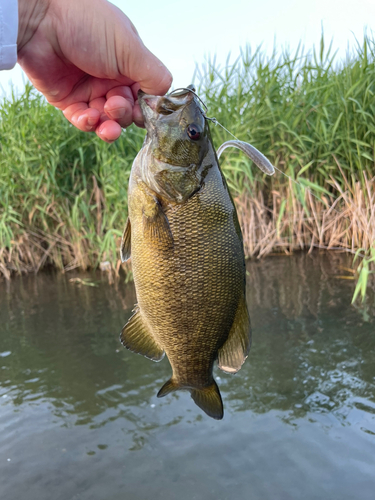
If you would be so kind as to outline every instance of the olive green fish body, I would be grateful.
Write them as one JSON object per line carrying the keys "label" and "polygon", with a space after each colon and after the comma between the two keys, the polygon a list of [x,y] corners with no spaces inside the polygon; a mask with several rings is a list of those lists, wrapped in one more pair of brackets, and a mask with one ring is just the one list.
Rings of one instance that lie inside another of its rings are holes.
{"label": "olive green fish body", "polygon": [[138,304],[135,313],[124,328],[121,339],[126,347],[156,360],[161,359],[165,351],[173,370],[172,377],[157,394],[162,396],[176,389],[188,389],[196,403],[213,418],[222,418],[223,412],[221,398],[212,374],[214,362],[218,359],[219,365],[224,371],[235,373],[246,359],[250,346],[250,325],[245,296],[245,265],[241,232],[234,206],[208,133],[203,158],[185,167],[169,168],[164,162],[149,155],[150,145],[148,141],[134,162],[129,188],[129,221],[124,235],[123,252],[131,254]]}

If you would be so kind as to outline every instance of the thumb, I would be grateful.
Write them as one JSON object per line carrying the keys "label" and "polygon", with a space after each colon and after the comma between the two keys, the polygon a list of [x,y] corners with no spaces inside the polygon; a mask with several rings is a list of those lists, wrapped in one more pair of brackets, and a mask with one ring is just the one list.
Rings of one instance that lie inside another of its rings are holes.
{"label": "thumb", "polygon": [[117,54],[119,54],[118,67],[123,77],[129,78],[140,85],[140,87],[145,93],[155,95],[164,95],[170,88],[173,79],[171,74],[167,68],[144,44],[133,25],[131,25],[132,29],[128,31],[128,34],[125,41],[123,31],[121,36],[116,38]]}

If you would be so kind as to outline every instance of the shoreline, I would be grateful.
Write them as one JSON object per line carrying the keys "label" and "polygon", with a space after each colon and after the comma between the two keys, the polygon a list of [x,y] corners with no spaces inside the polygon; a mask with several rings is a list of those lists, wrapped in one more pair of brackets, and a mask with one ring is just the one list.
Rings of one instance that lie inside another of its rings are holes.
{"label": "shoreline", "polygon": [[[333,180],[339,196],[335,199],[324,196],[319,200],[306,190],[302,199],[297,197],[291,181],[279,191],[273,190],[267,200],[260,185],[255,197],[243,192],[234,198],[243,235],[245,255],[246,259],[261,259],[270,255],[291,255],[297,251],[310,253],[314,250],[344,252],[359,257],[356,266],[345,270],[350,274],[343,278],[359,280],[362,263],[368,260],[375,237],[375,177],[369,180],[365,177],[365,190],[358,181],[351,186],[345,177],[345,191]],[[131,264],[122,264],[119,258],[119,251],[122,229],[114,228],[111,236],[113,251],[104,256],[100,251],[108,233],[97,234],[94,240],[84,231],[61,235],[57,231],[49,233],[36,228],[24,229],[18,240],[12,240],[12,248],[2,247],[0,251],[0,280],[11,280],[12,276],[19,274],[37,273],[47,267],[51,267],[63,273],[75,270],[79,272],[95,269],[100,269],[105,272],[110,283],[117,281],[121,275],[131,279]],[[101,211],[96,212],[97,222],[106,217],[104,202]],[[96,183],[91,199],[96,194],[96,198],[102,196]],[[368,286],[375,285],[375,274],[368,279]],[[368,268],[371,274],[375,267],[370,261]]]}

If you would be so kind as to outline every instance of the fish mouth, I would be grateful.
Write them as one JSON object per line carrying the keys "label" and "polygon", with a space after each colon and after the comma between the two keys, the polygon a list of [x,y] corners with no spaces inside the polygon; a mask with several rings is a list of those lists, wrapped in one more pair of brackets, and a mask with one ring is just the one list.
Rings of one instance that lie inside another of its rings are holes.
{"label": "fish mouth", "polygon": [[143,112],[145,112],[145,108],[144,110],[145,105],[146,105],[154,111],[156,111],[158,100],[159,102],[160,96],[155,96],[153,95],[147,94],[141,90],[139,90],[137,96],[138,94],[138,100],[140,105]]}
{"label": "fish mouth", "polygon": [[146,130],[151,134],[153,134],[159,123],[165,123],[169,126],[174,123],[184,123],[179,127],[187,125],[186,120],[190,120],[191,123],[195,123],[197,119],[197,115],[201,114],[205,117],[204,111],[198,102],[199,97],[195,94],[195,90],[191,84],[190,87],[178,89],[166,95],[162,96],[147,94],[141,90],[138,91],[138,100],[142,113]]}
{"label": "fish mouth", "polygon": [[144,96],[155,97],[150,95],[149,95],[145,93],[145,92],[140,89],[139,89],[137,94],[138,100],[139,100],[144,98]]}
{"label": "fish mouth", "polygon": [[138,99],[138,104],[140,105],[141,111],[143,116],[146,129],[150,131],[154,128],[153,124],[157,116],[157,104],[161,96],[155,96],[148,94],[141,90],[139,90],[137,95]]}
{"label": "fish mouth", "polygon": [[[168,94],[166,94],[166,96],[159,96],[162,97],[169,97],[167,96],[173,97],[181,97],[186,95],[190,93],[194,93],[197,91],[192,83],[185,88],[179,88],[172,91]],[[140,89],[138,91],[138,98],[143,98],[144,96],[155,97],[157,96],[155,96],[146,94],[145,92]]]}
{"label": "fish mouth", "polygon": [[145,111],[145,104],[154,111],[159,113],[159,105],[161,101],[165,101],[171,104],[171,111],[175,111],[179,108],[189,103],[194,99],[194,92],[190,91],[189,87],[175,94],[171,93],[163,96],[158,96],[147,94],[141,90],[138,91],[138,100],[143,111]]}

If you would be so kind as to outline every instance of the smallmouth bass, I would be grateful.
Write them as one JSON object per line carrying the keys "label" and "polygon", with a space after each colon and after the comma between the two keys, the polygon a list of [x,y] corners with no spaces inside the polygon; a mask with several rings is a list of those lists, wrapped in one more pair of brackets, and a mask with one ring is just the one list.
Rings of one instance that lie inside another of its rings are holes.
{"label": "smallmouth bass", "polygon": [[[123,329],[120,338],[124,346],[155,361],[160,361],[166,353],[173,371],[172,377],[159,391],[158,398],[180,389],[190,391],[192,399],[208,415],[216,419],[223,419],[223,405],[220,393],[212,373],[215,360],[222,370],[228,373],[236,373],[247,358],[251,344],[251,330],[245,290],[246,272],[241,230],[234,204],[212,143],[208,122],[196,96],[190,87],[180,94],[160,97],[139,93],[139,102],[144,116],[147,133],[143,146],[134,161],[129,182],[128,203],[129,214],[121,246],[122,261],[132,258],[132,267],[138,302],[131,317]],[[245,143],[230,141],[221,146],[221,152],[228,144],[238,147],[250,155],[255,149]]]}

